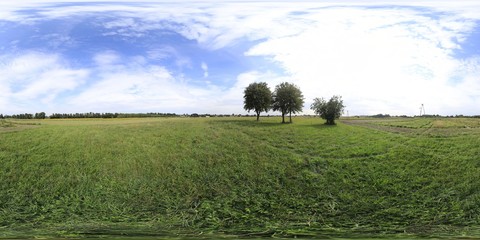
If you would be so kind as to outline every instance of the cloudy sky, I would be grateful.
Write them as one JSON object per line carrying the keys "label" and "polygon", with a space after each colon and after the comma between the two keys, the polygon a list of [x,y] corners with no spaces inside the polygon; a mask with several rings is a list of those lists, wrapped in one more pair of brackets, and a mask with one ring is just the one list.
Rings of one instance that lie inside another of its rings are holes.
{"label": "cloudy sky", "polygon": [[309,107],[314,97],[329,98],[333,95],[341,95],[350,115],[378,114],[405,115],[418,115],[420,107],[423,103],[427,114],[458,115],[480,115],[480,1],[324,1],[320,2],[226,1],[170,1],[104,1],[100,2],[23,0],[0,2],[0,113],[7,114],[44,112],[128,112],[221,113],[243,113],[243,91],[249,83],[263,81],[273,89],[279,83],[287,81],[298,85],[305,97],[304,113],[311,113]]}

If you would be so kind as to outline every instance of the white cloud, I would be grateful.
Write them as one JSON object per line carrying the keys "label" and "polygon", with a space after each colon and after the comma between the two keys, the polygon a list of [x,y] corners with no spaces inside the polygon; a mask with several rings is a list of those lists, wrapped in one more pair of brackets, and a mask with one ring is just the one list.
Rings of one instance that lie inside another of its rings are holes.
{"label": "white cloud", "polygon": [[152,49],[148,51],[148,58],[155,60],[161,60],[168,59],[170,58],[178,55],[178,52],[171,46],[165,46],[161,47],[157,47]]}
{"label": "white cloud", "polygon": [[106,68],[100,65],[96,70],[96,74],[98,81],[91,85],[76,96],[72,97],[67,104],[78,111],[86,111],[141,112],[169,112],[184,113],[199,112],[209,112],[210,104],[215,101],[212,96],[221,91],[218,87],[213,85],[199,86],[189,84],[180,76],[175,76],[168,70],[165,67],[146,63],[140,65],[138,61],[137,64],[121,64],[114,67]]}
{"label": "white cloud", "polygon": [[[460,85],[452,86],[447,83],[458,67],[459,61],[452,57],[453,50],[458,49],[465,33],[473,26],[473,22],[465,19],[450,17],[439,20],[427,17],[417,10],[377,10],[357,8],[346,8],[342,9],[327,9],[309,14],[307,18],[313,21],[305,31],[297,35],[270,39],[255,46],[246,53],[250,56],[271,56],[273,60],[285,68],[293,78],[298,79],[298,83],[304,91],[308,104],[314,96],[331,96],[335,94],[343,95],[351,114],[370,114],[381,113],[416,115],[417,106],[423,103],[429,108],[431,114],[445,114],[456,111],[474,114],[477,110],[471,107],[480,102],[466,99]],[[473,84],[476,90],[480,84],[479,77],[477,77]],[[461,73],[462,79],[467,76]]]}
{"label": "white cloud", "polygon": [[164,45],[166,46],[155,47],[151,49],[147,52],[147,57],[148,59],[157,61],[159,60],[163,61],[167,61],[175,63],[175,66],[179,68],[183,68],[185,67],[189,68],[192,66],[192,62],[190,58],[189,57],[182,54],[176,49],[173,47],[168,45]]}
{"label": "white cloud", "polygon": [[[473,14],[472,9],[480,9],[478,4],[468,2],[464,5],[451,3],[418,5],[432,8],[431,13],[424,12],[425,8],[366,8],[354,6],[340,7],[323,7],[329,4],[320,5],[315,3],[283,4],[271,4],[266,2],[253,4],[220,4],[194,10],[187,8],[170,15],[178,24],[171,27],[187,38],[196,40],[207,48],[218,49],[234,44],[243,39],[263,41],[247,52],[247,56],[270,57],[287,71],[290,78],[304,90],[307,102],[307,110],[310,100],[317,96],[343,95],[353,114],[374,114],[380,112],[395,114],[416,114],[417,106],[423,103],[431,109],[432,113],[444,114],[457,111],[475,114],[471,102],[479,100],[469,97],[465,98],[459,89],[464,85],[449,86],[449,80],[455,72],[458,76],[459,61],[452,56],[454,51],[460,49],[465,37],[476,25],[475,20],[479,18],[478,14]],[[291,15],[294,11],[303,11],[302,15]],[[467,79],[467,75],[461,75],[458,79]],[[475,81],[470,81],[472,86],[476,89]],[[444,12],[436,14],[434,9]],[[150,15],[149,20],[156,19]]]}
{"label": "white cloud", "polygon": [[16,56],[1,56],[2,62],[3,63],[0,67],[0,83],[3,98],[0,101],[12,111],[26,111],[30,108],[39,109],[41,104],[45,108],[50,108],[56,98],[64,92],[73,90],[85,83],[86,79],[89,75],[89,71],[85,69],[75,69],[64,64],[64,60],[59,55],[31,52]]}
{"label": "white cloud", "polygon": [[25,88],[14,94],[14,97],[21,99],[26,99],[35,100],[41,98],[41,103],[50,103],[56,96],[62,92],[66,91],[73,90],[84,82],[85,77],[87,76],[88,72],[84,70],[79,70],[65,69],[59,68],[57,69],[53,68],[40,73],[39,74],[38,78],[34,81],[28,84]]}
{"label": "white cloud", "polygon": [[[455,59],[454,52],[461,49],[468,36],[478,25],[480,6],[479,1],[384,1],[300,2],[230,2],[226,3],[210,2],[195,2],[188,4],[148,2],[140,4],[123,4],[119,2],[104,4],[51,7],[52,1],[43,2],[30,0],[31,6],[37,6],[43,18],[54,18],[80,16],[96,13],[111,13],[117,19],[103,24],[107,34],[131,37],[143,37],[149,30],[162,29],[176,32],[188,39],[194,40],[207,50],[214,51],[246,41],[254,45],[244,56],[268,58],[287,73],[260,72],[254,68],[238,77],[235,84],[229,88],[207,82],[204,86],[190,84],[181,73],[174,75],[165,68],[149,64],[147,60],[176,61],[177,66],[192,66],[191,60],[186,56],[182,56],[171,46],[154,47],[143,57],[136,58],[133,64],[126,64],[119,54],[111,51],[98,53],[93,60],[100,67],[93,70],[100,80],[70,101],[77,106],[89,107],[125,106],[132,110],[135,104],[161,110],[167,106],[185,110],[238,112],[242,109],[242,91],[249,81],[265,80],[272,88],[281,81],[290,81],[300,86],[306,98],[305,113],[313,97],[329,97],[335,94],[342,95],[351,115],[384,113],[395,114],[417,114],[419,105],[424,103],[428,114],[478,114],[480,83],[479,57],[475,56],[465,59]],[[44,79],[34,85],[32,78],[53,79],[45,76],[61,76],[72,80],[55,86],[59,94],[79,86],[87,73],[83,70],[77,70],[65,67],[58,55],[41,56],[42,61],[34,60],[35,56],[24,55],[13,60],[29,62],[28,67],[21,64],[13,64],[9,70],[3,70],[0,85],[8,87],[7,96],[39,96],[41,91],[54,91],[47,86],[53,84]],[[0,18],[13,21],[40,21],[41,17],[34,17],[13,11],[30,5],[23,3],[1,3]],[[204,78],[212,75],[206,62],[200,64]],[[18,84],[16,88],[6,80],[11,75],[23,76],[14,79]],[[0,104],[9,100],[5,96],[0,98]],[[383,6],[377,9],[368,6]]]}
{"label": "white cloud", "polygon": [[166,69],[162,68],[156,68],[152,67],[151,69],[143,69],[146,71],[126,71],[104,72],[100,73],[100,77],[99,81],[92,85],[77,96],[71,99],[70,104],[79,109],[83,109],[87,112],[89,108],[100,111],[104,111],[108,109],[115,109],[115,111],[122,111],[122,109],[136,109],[140,110],[144,108],[148,108],[153,109],[160,104],[165,104],[166,106],[179,97],[176,94],[174,83],[172,83],[173,79]]}
{"label": "white cloud", "polygon": [[94,59],[93,59],[96,64],[102,66],[108,66],[113,65],[120,62],[121,58],[118,53],[117,53],[114,51],[104,51],[106,52],[97,53],[94,57]]}
{"label": "white cloud", "polygon": [[208,69],[208,65],[204,62],[202,62],[201,65],[201,67],[203,71],[204,72],[203,77],[206,78],[209,76]]}

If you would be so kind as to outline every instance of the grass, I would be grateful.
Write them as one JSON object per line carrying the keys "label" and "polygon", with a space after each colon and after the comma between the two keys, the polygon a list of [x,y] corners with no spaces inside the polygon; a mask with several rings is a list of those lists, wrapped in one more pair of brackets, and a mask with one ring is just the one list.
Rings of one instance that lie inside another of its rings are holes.
{"label": "grass", "polygon": [[14,125],[10,122],[3,119],[0,119],[0,128],[4,128],[4,129],[9,127],[13,127]]}
{"label": "grass", "polygon": [[[479,233],[480,215],[480,119],[442,119],[346,120],[335,126],[327,126],[318,118],[294,118],[294,124],[279,124],[280,118],[264,118],[258,123],[253,118],[141,119],[9,121],[0,127],[0,239],[15,236],[80,236],[108,234],[121,235],[137,235],[223,233],[242,236],[351,236],[357,234],[364,236],[379,236],[392,234],[442,236],[471,236]],[[21,128],[14,131],[3,131],[12,128]]]}

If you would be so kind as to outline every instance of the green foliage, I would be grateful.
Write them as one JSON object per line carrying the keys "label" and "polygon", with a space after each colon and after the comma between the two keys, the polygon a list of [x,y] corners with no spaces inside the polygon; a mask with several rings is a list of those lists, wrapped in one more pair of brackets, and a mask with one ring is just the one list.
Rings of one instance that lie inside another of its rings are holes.
{"label": "green foliage", "polygon": [[36,113],[34,118],[37,119],[45,119],[46,117],[46,113],[44,112],[39,112],[41,113]]}
{"label": "green foliage", "polygon": [[27,113],[23,113],[25,114],[15,114],[11,116],[3,116],[6,118],[23,119],[33,119],[33,114]]}
{"label": "green foliage", "polygon": [[174,113],[120,113],[98,113],[91,112],[87,113],[54,113],[49,116],[50,119],[60,119],[81,118],[136,118],[159,117],[176,117],[178,116]]}
{"label": "green foliage", "polygon": [[[118,235],[219,232],[243,235],[308,236],[312,238],[358,234],[412,234],[468,236],[480,225],[480,159],[480,119],[423,119],[361,120],[339,121],[336,127],[321,124],[319,118],[298,118],[297,124],[281,125],[278,118],[266,118],[261,122],[255,122],[248,118],[146,118],[142,119],[110,119],[42,120],[42,125],[14,132],[0,132],[0,238],[15,238],[19,235],[7,235],[7,231],[37,230],[33,236],[54,232],[54,236],[68,236],[112,233]],[[34,122],[39,120],[21,120]]]}
{"label": "green foliage", "polygon": [[338,119],[343,113],[345,106],[343,105],[343,101],[340,96],[334,96],[327,102],[325,99],[321,98],[315,98],[313,104],[312,102],[311,108],[315,113],[316,114],[320,116],[321,118],[326,119],[326,124],[329,125],[335,125],[335,119]]}
{"label": "green foliage", "polygon": [[289,113],[290,117],[290,124],[292,121],[291,114],[293,113],[302,112],[304,102],[304,98],[300,89],[296,85],[286,82],[284,82],[278,85],[277,85],[273,94],[273,103],[272,107],[274,111],[280,111],[282,115],[282,123],[285,123],[285,114]]}
{"label": "green foliage", "polygon": [[272,94],[266,82],[262,82],[258,83],[252,83],[245,89],[244,94],[244,109],[249,111],[252,110],[256,113],[257,117],[257,121],[259,121],[259,117],[261,112],[268,112],[271,107],[272,98]]}

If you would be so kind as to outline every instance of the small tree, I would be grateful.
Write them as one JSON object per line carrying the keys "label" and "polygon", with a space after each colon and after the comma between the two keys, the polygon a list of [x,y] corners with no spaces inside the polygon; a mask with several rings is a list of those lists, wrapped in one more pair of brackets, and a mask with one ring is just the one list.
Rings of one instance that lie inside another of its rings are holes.
{"label": "small tree", "polygon": [[257,121],[259,120],[260,113],[264,111],[268,112],[271,107],[272,95],[271,91],[268,87],[267,83],[263,82],[258,83],[252,83],[245,89],[244,94],[244,109],[249,111],[252,110],[256,113]]}
{"label": "small tree", "polygon": [[301,91],[296,85],[286,82],[285,82],[276,86],[273,96],[273,107],[272,105],[274,111],[280,111],[282,114],[282,123],[285,123],[284,116],[285,118],[285,114],[289,113],[290,117],[290,124],[292,121],[291,114],[294,113],[301,112],[303,107],[304,102],[304,98]]}
{"label": "small tree", "polygon": [[36,113],[34,118],[37,119],[45,119],[46,117],[46,113],[44,112],[39,112],[41,113]]}
{"label": "small tree", "polygon": [[322,119],[326,119],[326,124],[329,125],[335,125],[335,119],[338,119],[341,115],[342,114],[345,107],[343,104],[343,99],[342,101],[341,96],[334,96],[327,102],[322,98],[315,98],[313,104],[312,102],[311,108],[315,113],[315,114],[319,115]]}

